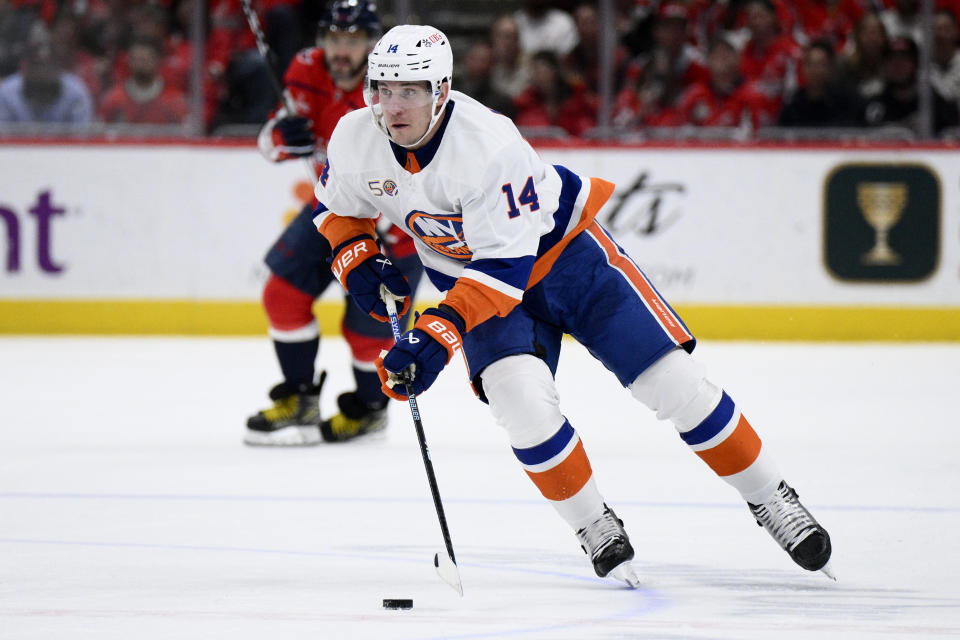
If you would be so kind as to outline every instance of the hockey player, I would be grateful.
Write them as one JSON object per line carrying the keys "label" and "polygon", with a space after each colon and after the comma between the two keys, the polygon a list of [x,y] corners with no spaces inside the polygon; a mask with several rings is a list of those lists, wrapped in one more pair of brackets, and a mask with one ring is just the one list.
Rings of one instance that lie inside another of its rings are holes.
{"label": "hockey player", "polygon": [[[374,362],[381,348],[392,344],[390,327],[367,316],[348,299],[342,329],[352,352],[356,390],[338,396],[339,412],[327,421],[320,421],[319,398],[323,378],[315,382],[315,361],[319,347],[319,327],[312,310],[313,301],[335,280],[330,270],[331,248],[312,223],[313,204],[309,204],[289,225],[269,251],[265,260],[271,272],[263,291],[262,301],[269,321],[269,330],[284,379],[268,393],[275,404],[248,419],[244,442],[253,445],[312,445],[324,441],[343,441],[385,427],[387,397],[382,394]],[[337,0],[331,4],[319,26],[323,46],[299,51],[284,76],[285,89],[298,113],[288,113],[281,105],[262,129],[257,142],[266,158],[278,162],[294,158],[309,158],[318,172],[327,140],[341,116],[363,105],[363,83],[367,54],[381,30],[373,3]],[[411,239],[395,228],[387,228],[385,249],[415,289],[423,270]]]}
{"label": "hockey player", "polygon": [[[539,490],[576,533],[597,574],[639,584],[629,562],[635,555],[622,523],[600,494],[583,442],[561,411],[554,377],[564,332],[578,339],[640,401],[674,424],[682,439],[714,472],[741,493],[754,517],[803,569],[829,571],[830,538],[782,478],[768,450],[729,394],[706,378],[703,369],[689,354],[696,344],[692,334],[637,266],[595,218],[615,187],[607,181],[580,176],[564,166],[544,164],[510,121],[463,94],[451,90],[452,54],[446,36],[433,27],[404,25],[386,32],[370,53],[365,98],[370,107],[347,114],[338,124],[328,146],[328,160],[315,190],[319,201],[315,223],[334,248],[334,273],[363,307],[383,316],[386,307],[377,294],[381,284],[397,300],[408,303],[400,272],[384,262],[374,240],[374,219],[380,213],[414,237],[428,276],[446,296],[437,307],[427,310],[377,364],[387,393],[404,398],[405,381],[417,395],[427,390],[458,348],[465,354],[474,389],[506,432],[514,454]],[[394,184],[391,196],[370,186]]]}

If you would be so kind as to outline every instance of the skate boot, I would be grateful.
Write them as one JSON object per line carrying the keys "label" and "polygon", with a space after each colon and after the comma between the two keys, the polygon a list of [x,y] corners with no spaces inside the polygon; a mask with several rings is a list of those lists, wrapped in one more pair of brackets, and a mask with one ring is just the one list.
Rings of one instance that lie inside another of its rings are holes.
{"label": "skate boot", "polygon": [[624,581],[629,587],[636,588],[640,583],[630,563],[634,556],[634,551],[630,543],[622,522],[605,503],[603,513],[598,519],[580,530],[576,534],[585,553],[591,558],[596,574],[600,577],[610,577]]}
{"label": "skate boot", "polygon": [[269,393],[269,398],[275,402],[273,406],[259,412],[248,419],[244,443],[256,446],[295,446],[316,445],[321,441],[319,399],[321,388],[325,379],[325,371],[316,385],[309,384],[293,385],[283,382],[273,387]]}
{"label": "skate boot", "polygon": [[340,412],[328,420],[322,422],[320,426],[320,432],[324,441],[331,442],[342,442],[369,433],[379,431],[385,428],[387,423],[387,411],[386,404],[379,406],[367,405],[358,399],[355,392],[349,392],[339,395],[337,401]]}
{"label": "skate boot", "polygon": [[796,491],[782,480],[774,494],[768,501],[758,505],[747,503],[758,524],[766,530],[800,567],[810,571],[822,571],[829,577],[836,580],[829,565],[832,550],[830,538],[827,532],[800,502]]}

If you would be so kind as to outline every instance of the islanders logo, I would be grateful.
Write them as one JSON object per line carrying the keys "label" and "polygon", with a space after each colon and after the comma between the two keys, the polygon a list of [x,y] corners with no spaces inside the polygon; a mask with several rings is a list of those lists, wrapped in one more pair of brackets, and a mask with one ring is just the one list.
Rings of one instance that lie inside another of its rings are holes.
{"label": "islanders logo", "polygon": [[383,189],[387,195],[392,196],[396,195],[398,188],[397,184],[392,180],[388,179],[383,182]]}
{"label": "islanders logo", "polygon": [[473,254],[463,237],[462,218],[461,214],[432,214],[414,209],[406,216],[405,223],[413,236],[423,242],[436,252],[446,257],[465,262],[471,261]]}

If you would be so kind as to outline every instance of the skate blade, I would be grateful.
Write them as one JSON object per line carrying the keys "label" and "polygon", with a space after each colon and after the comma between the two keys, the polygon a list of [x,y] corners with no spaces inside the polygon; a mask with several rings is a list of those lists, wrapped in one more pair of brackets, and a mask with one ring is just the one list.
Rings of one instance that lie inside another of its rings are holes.
{"label": "skate blade", "polygon": [[837,582],[837,578],[833,571],[831,566],[829,562],[823,566],[820,571],[829,578],[836,582]]}
{"label": "skate blade", "polygon": [[640,587],[641,583],[630,562],[628,561],[619,565],[610,571],[611,572],[606,576],[612,578],[625,582],[628,586],[633,589]]}
{"label": "skate blade", "polygon": [[441,579],[454,589],[463,598],[463,590],[457,566],[450,557],[445,554],[435,553],[434,564],[436,570]]}

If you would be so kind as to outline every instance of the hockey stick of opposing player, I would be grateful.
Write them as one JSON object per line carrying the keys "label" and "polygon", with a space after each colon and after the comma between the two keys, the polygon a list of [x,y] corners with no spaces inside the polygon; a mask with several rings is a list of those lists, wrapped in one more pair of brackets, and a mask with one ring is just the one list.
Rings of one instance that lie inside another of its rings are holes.
{"label": "hockey stick of opposing player", "polygon": [[[416,398],[412,391],[409,381],[405,380],[404,383],[413,420],[433,500],[447,552],[446,557],[441,558],[440,553],[436,553],[434,559],[435,568],[442,579],[459,593],[462,598],[463,591],[445,515],[429,450],[427,445]],[[401,338],[400,326],[394,297],[385,287],[381,287],[381,295],[386,307],[395,342],[399,342]]]}
{"label": "hockey stick of opposing player", "polygon": [[[279,96],[286,112],[292,116],[298,113],[284,89],[271,63],[273,54],[266,40],[258,17],[251,5],[251,0],[241,0],[242,9],[249,27],[255,38],[257,48],[267,67],[267,74],[274,89]],[[309,172],[315,183],[318,177],[312,163],[308,158],[304,158]]]}

